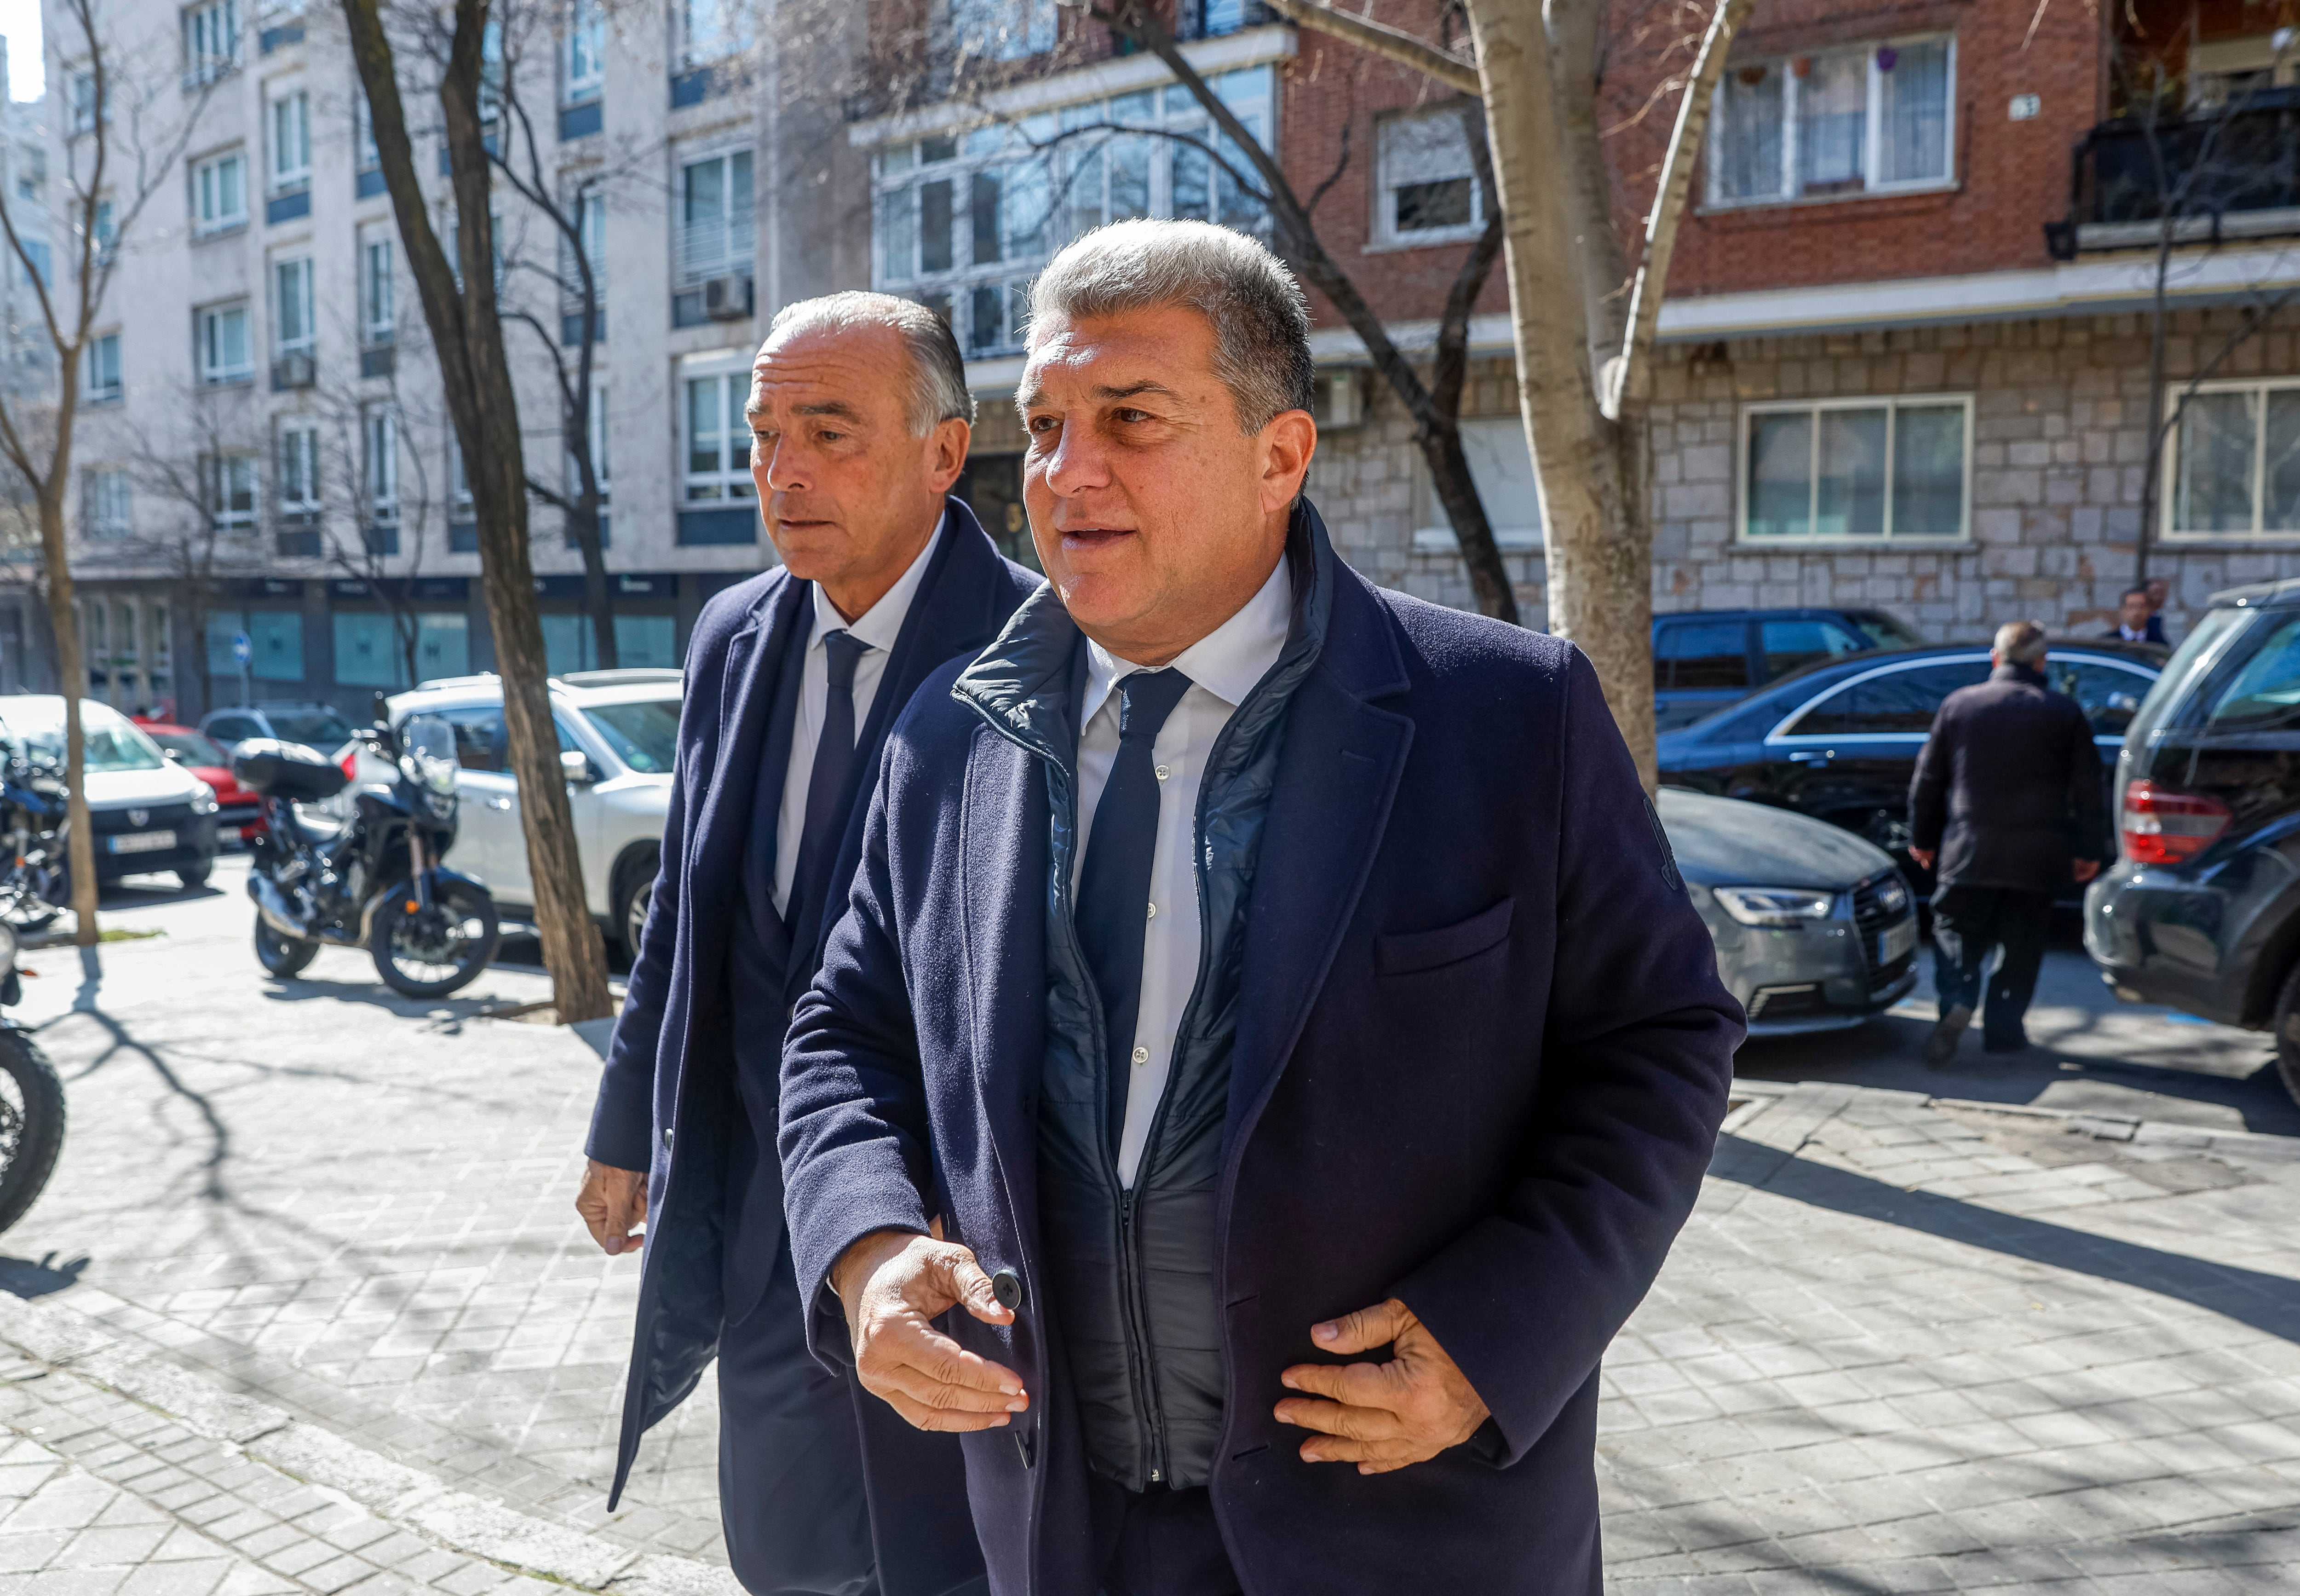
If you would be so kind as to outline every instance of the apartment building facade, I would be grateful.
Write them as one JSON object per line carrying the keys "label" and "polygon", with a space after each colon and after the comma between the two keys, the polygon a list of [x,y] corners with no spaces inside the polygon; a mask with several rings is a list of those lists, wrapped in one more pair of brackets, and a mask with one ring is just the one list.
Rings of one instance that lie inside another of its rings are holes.
{"label": "apartment building facade", "polygon": [[[406,628],[414,630],[417,679],[488,669],[492,661],[468,490],[338,14],[330,7],[258,12],[259,0],[133,0],[105,10],[123,77],[134,72],[177,127],[182,156],[121,241],[84,386],[72,508],[75,563],[92,693],[118,705],[183,716],[246,698],[316,699],[362,712],[372,692],[407,685]],[[606,496],[604,527],[621,664],[674,665],[702,601],[765,564],[740,412],[750,359],[772,305],[851,278],[825,189],[846,146],[810,129],[813,101],[771,89],[806,64],[778,37],[771,5],[605,6],[573,0],[563,6],[504,12],[512,34],[488,40],[496,147],[543,175],[555,216],[497,179],[497,265],[530,479],[572,481],[560,396],[592,328],[590,454]],[[580,557],[560,511],[538,495],[531,517],[538,602],[555,670],[596,664]],[[403,46],[404,94],[433,224],[454,256],[446,156],[421,54]],[[89,64],[51,22],[51,80],[85,97]],[[574,227],[598,284],[596,316],[587,317],[562,219]],[[51,160],[92,136],[86,111],[52,134]],[[805,46],[840,49],[834,29]]]}

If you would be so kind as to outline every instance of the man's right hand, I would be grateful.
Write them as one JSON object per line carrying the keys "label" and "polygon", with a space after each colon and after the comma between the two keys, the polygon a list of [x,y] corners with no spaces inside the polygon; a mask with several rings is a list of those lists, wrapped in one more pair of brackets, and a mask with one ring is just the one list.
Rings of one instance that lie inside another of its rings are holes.
{"label": "man's right hand", "polygon": [[961,1433],[1002,1426],[1029,1404],[1019,1376],[964,1349],[929,1322],[956,1305],[987,1324],[1011,1325],[1015,1316],[997,1301],[989,1279],[968,1248],[909,1231],[882,1230],[869,1234],[849,1246],[831,1268],[830,1283],[844,1308],[859,1378],[865,1388],[890,1404],[904,1419],[921,1430]]}
{"label": "man's right hand", "polygon": [[647,1213],[647,1173],[629,1170],[588,1160],[574,1206],[593,1236],[605,1252],[613,1256],[638,1248],[644,1240],[638,1228],[645,1224]]}

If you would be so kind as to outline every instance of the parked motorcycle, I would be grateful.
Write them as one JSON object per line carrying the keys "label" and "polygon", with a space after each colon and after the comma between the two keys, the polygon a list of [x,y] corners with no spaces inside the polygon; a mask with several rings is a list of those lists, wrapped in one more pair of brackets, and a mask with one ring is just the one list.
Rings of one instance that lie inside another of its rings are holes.
{"label": "parked motorcycle", "polygon": [[443,865],[457,830],[456,757],[452,729],[443,719],[421,716],[396,731],[385,721],[361,735],[361,744],[393,765],[394,777],[357,786],[347,819],[331,819],[297,808],[333,798],[352,783],[357,748],[338,766],[311,748],[267,738],[246,740],[233,752],[233,776],[263,799],[265,828],[252,840],[249,890],[259,911],[254,936],[258,960],[274,978],[288,978],[307,967],[321,945],[367,948],[384,983],[413,998],[445,997],[473,981],[493,958],[500,937],[497,910],[484,885]]}
{"label": "parked motorcycle", "polygon": [[[20,1219],[46,1185],[59,1156],[64,1131],[66,1101],[55,1071],[32,1040],[29,1027],[0,1016],[0,1231],[4,1231]],[[21,977],[17,968],[18,940],[12,932],[0,925],[0,1006],[21,1002]]]}
{"label": "parked motorcycle", "polygon": [[62,775],[51,765],[10,753],[0,769],[0,923],[20,933],[38,933],[55,921],[68,898],[65,849],[67,798]]}

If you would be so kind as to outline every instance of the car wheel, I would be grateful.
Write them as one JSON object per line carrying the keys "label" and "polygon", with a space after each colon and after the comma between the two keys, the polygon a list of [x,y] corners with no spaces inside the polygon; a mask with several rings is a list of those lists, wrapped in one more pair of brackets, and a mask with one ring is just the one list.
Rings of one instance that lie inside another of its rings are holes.
{"label": "car wheel", "polygon": [[2278,1071],[2283,1085],[2296,1103],[2300,1103],[2300,965],[2296,965],[2280,987],[2272,1019]]}
{"label": "car wheel", "polygon": [[183,890],[194,891],[206,886],[212,874],[212,861],[204,860],[196,864],[180,868],[175,871]]}
{"label": "car wheel", "polygon": [[646,919],[651,908],[652,894],[659,869],[659,850],[650,846],[627,860],[619,874],[614,924],[627,957],[635,963],[638,957]]}

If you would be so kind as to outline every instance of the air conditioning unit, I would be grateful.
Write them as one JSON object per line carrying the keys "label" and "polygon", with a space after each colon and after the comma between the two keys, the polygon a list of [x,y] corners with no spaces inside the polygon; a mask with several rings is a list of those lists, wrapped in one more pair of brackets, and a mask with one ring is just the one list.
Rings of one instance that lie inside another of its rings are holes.
{"label": "air conditioning unit", "polygon": [[724,320],[746,320],[752,315],[752,279],[746,276],[730,274],[706,278],[702,285],[704,312],[708,319]]}
{"label": "air conditioning unit", "polygon": [[1313,386],[1312,414],[1321,430],[1332,431],[1357,427],[1364,419],[1362,380],[1365,374],[1355,369],[1346,368],[1317,375]]}
{"label": "air conditioning unit", "polygon": [[316,363],[313,356],[309,353],[298,352],[283,355],[275,361],[272,370],[272,387],[276,392],[312,387],[316,381]]}

